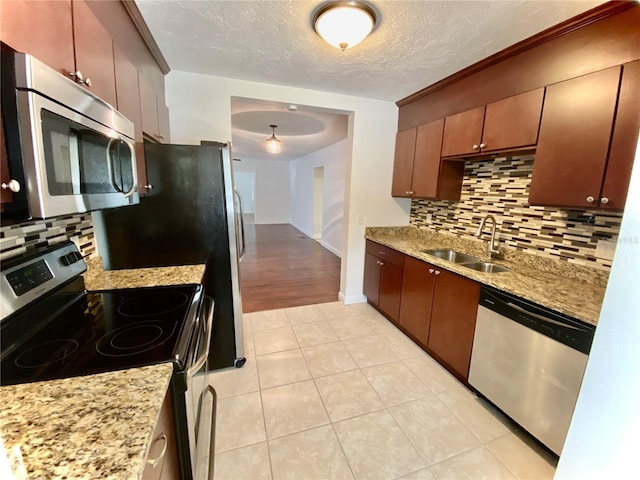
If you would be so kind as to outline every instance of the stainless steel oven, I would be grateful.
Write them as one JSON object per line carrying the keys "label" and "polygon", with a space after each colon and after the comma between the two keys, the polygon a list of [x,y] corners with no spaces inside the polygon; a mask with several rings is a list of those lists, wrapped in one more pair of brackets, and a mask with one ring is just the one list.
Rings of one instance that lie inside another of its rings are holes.
{"label": "stainless steel oven", "polygon": [[138,203],[135,145],[133,124],[107,103],[28,54],[14,52],[2,45],[2,113],[11,177],[17,180],[12,189],[20,189],[14,194],[15,201],[7,206],[6,215],[26,218],[45,218],[66,214],[123,206]]}
{"label": "stainless steel oven", "polygon": [[93,374],[172,361],[174,370],[170,384],[180,479],[213,479],[216,395],[208,380],[210,339],[213,331],[214,301],[204,294],[202,285],[192,284],[94,291],[85,291],[82,275],[87,267],[74,243],[68,242],[3,261],[0,277],[0,385],[26,383]]}

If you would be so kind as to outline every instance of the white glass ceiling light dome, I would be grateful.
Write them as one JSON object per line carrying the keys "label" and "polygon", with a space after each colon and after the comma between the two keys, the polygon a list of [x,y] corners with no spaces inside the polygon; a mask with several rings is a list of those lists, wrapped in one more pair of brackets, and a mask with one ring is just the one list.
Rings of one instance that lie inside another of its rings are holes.
{"label": "white glass ceiling light dome", "polygon": [[280,154],[282,147],[281,141],[275,137],[275,129],[278,126],[273,124],[269,126],[272,128],[272,136],[266,140],[266,149],[268,153],[275,154]]}
{"label": "white glass ceiling light dome", "polygon": [[344,51],[357,45],[368,36],[376,25],[376,14],[372,7],[362,1],[332,1],[321,6],[314,15],[313,22],[315,31],[329,44]]}

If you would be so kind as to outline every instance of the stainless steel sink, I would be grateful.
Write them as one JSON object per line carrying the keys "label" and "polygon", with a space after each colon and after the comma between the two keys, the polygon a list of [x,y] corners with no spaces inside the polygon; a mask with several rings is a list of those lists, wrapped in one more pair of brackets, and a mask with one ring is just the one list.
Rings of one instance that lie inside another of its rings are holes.
{"label": "stainless steel sink", "polygon": [[465,263],[461,265],[463,266],[480,272],[487,273],[495,273],[506,272],[510,271],[509,269],[489,262],[475,262],[473,263]]}
{"label": "stainless steel sink", "polygon": [[481,262],[480,258],[469,255],[464,254],[450,249],[428,249],[426,250],[422,250],[422,252],[440,259],[446,260],[450,262],[458,264],[473,263]]}

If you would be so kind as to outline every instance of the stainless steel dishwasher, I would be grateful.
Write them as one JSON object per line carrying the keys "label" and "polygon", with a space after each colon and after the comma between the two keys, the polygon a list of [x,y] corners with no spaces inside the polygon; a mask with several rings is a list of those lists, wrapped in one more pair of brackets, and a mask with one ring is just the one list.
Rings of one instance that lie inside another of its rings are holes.
{"label": "stainless steel dishwasher", "polygon": [[480,298],[468,381],[474,388],[554,452],[560,455],[572,416],[586,365],[595,327],[591,325],[505,293],[483,286]]}

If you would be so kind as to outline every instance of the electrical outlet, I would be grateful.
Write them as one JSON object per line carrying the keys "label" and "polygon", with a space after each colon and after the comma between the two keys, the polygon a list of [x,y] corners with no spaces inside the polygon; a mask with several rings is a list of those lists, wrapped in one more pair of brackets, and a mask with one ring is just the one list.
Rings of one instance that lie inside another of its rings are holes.
{"label": "electrical outlet", "polygon": [[426,214],[426,221],[429,223],[433,222],[432,221],[432,215],[433,214],[430,213]]}
{"label": "electrical outlet", "polygon": [[363,225],[364,223],[364,214],[360,213],[359,212],[356,216],[356,221],[357,225]]}

